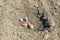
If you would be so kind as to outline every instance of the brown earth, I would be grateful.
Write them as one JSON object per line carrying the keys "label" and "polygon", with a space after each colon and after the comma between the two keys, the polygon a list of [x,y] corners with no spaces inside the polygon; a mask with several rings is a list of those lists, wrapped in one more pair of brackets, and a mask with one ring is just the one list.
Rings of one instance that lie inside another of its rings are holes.
{"label": "brown earth", "polygon": [[[0,40],[60,40],[60,0],[0,0]],[[19,22],[20,18],[25,18],[23,17],[28,17],[29,21],[34,25],[34,30],[32,30],[26,27],[22,26],[21,22],[20,21]]]}

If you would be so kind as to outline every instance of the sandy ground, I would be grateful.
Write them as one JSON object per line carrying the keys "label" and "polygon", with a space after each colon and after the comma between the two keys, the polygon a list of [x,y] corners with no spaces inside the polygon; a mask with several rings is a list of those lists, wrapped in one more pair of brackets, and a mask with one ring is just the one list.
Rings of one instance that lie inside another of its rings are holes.
{"label": "sandy ground", "polygon": [[[0,40],[60,40],[60,0],[0,0]],[[19,22],[20,18],[25,18],[23,17],[28,17],[28,19],[34,26],[34,30],[32,30],[26,27],[22,26],[22,25],[20,21]]]}

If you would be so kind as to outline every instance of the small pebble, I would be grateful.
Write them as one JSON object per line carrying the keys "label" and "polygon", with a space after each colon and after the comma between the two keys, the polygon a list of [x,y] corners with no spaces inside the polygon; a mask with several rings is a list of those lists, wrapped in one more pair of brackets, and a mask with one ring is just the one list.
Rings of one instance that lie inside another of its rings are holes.
{"label": "small pebble", "polygon": [[50,35],[48,34],[47,33],[44,37],[44,39],[48,39]]}

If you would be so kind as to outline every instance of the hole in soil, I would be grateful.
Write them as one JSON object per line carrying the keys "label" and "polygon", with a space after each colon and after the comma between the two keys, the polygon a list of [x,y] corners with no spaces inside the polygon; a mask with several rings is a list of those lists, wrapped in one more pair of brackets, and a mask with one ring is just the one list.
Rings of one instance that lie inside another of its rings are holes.
{"label": "hole in soil", "polygon": [[42,23],[44,30],[46,28],[50,28],[50,26],[48,21],[49,20],[45,18],[44,13],[41,14],[43,15],[39,18]]}
{"label": "hole in soil", "polygon": [[3,36],[2,32],[1,35],[2,36]]}
{"label": "hole in soil", "polygon": [[14,35],[15,35],[14,31],[13,34]]}
{"label": "hole in soil", "polygon": [[43,13],[39,13],[39,9],[37,15],[40,15],[36,17],[38,17],[40,22],[41,22],[43,26],[41,27],[42,26],[38,27],[38,30],[44,31],[46,28],[48,30],[50,27],[49,22],[47,17],[46,19],[47,14],[46,16],[44,12]]}

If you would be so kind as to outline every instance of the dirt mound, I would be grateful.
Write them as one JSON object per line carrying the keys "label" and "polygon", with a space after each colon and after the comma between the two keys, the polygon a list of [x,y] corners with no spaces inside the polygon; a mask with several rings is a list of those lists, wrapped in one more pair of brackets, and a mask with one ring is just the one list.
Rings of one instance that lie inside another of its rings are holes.
{"label": "dirt mound", "polygon": [[[59,40],[60,38],[60,1],[58,0],[0,0],[0,40]],[[26,27],[22,26],[21,22],[20,21],[19,22],[20,18],[25,18],[23,17],[27,17],[30,22],[34,25],[34,30],[32,30]]]}

